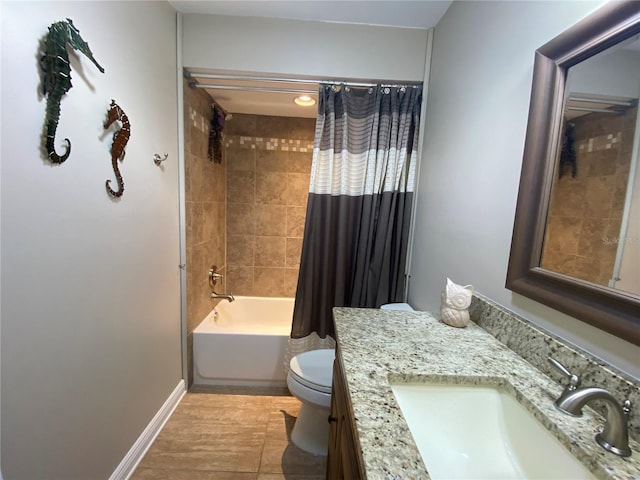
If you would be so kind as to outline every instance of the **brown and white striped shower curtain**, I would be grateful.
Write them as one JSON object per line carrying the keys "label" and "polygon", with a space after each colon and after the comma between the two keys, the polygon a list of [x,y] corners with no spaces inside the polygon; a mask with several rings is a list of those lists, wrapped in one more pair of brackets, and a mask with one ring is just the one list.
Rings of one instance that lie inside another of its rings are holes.
{"label": "brown and white striped shower curtain", "polygon": [[405,285],[405,268],[416,162],[416,153],[421,101],[421,87],[387,87],[357,88],[333,85],[320,87],[310,186],[291,336],[289,358],[303,351],[333,346],[334,331],[332,313],[333,306],[378,307],[383,303],[404,301]]}

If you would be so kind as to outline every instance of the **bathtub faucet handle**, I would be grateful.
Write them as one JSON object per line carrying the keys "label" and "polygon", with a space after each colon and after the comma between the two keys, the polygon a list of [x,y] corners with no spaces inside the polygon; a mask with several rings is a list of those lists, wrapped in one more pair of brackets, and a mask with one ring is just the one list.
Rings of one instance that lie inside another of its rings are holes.
{"label": "bathtub faucet handle", "polygon": [[208,273],[209,281],[211,289],[210,299],[224,299],[232,302],[235,300],[232,294],[219,294],[214,291],[214,287],[219,279],[221,284],[225,283],[224,282],[224,276],[217,272],[217,266],[213,264]]}
{"label": "bathtub faucet handle", "polygon": [[217,273],[217,267],[216,265],[212,265],[212,266],[208,273],[210,286],[212,286],[212,287],[216,285],[219,279],[222,285],[224,282],[224,275]]}

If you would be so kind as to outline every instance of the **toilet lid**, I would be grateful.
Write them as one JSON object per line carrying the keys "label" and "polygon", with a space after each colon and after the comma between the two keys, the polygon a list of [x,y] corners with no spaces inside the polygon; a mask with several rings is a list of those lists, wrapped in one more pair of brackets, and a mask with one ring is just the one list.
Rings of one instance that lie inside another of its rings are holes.
{"label": "toilet lid", "polygon": [[335,356],[335,351],[332,349],[321,349],[302,353],[292,358],[290,363],[291,373],[299,383],[312,389],[327,393],[331,393],[333,363]]}
{"label": "toilet lid", "polygon": [[380,309],[385,310],[391,310],[410,311],[414,311],[414,309],[407,303],[392,303],[388,304],[384,304],[380,306]]}

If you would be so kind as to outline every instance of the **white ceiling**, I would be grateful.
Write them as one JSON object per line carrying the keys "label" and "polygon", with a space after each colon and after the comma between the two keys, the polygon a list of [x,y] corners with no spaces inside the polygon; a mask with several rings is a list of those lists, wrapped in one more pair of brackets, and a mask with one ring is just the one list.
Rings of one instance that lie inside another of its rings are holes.
{"label": "white ceiling", "polygon": [[[276,82],[271,82],[263,80],[227,79],[216,79],[206,78],[207,73],[222,73],[224,77],[224,72],[203,71],[189,69],[188,73],[194,82],[190,82],[201,86],[214,84],[222,88],[206,88],[207,93],[225,110],[230,113],[254,114],[259,115],[315,118],[317,114],[317,105],[306,107],[301,107],[295,104],[294,100],[298,95],[305,94],[317,100],[317,94],[319,87],[318,83]],[[271,89],[274,91],[251,91],[255,88]],[[237,87],[243,87],[238,90],[225,89],[224,86]],[[276,92],[279,90],[285,90],[285,92]],[[301,93],[292,93],[297,91]]]}
{"label": "white ceiling", "polygon": [[[179,12],[188,13],[262,17],[400,27],[425,29],[435,27],[453,1],[397,0],[346,0],[342,1],[328,0],[245,0],[223,1],[187,0],[168,0]],[[248,113],[262,115],[271,115],[309,117],[314,118],[316,114],[316,107],[298,107],[293,104],[294,94],[207,89],[208,93],[226,110],[231,113]],[[194,80],[199,84],[212,83],[227,85],[246,85],[257,86],[264,85],[276,88],[307,89],[317,91],[318,85],[253,82],[226,80],[213,81],[199,78],[195,71]]]}
{"label": "white ceiling", "polygon": [[239,16],[247,16],[291,19],[404,27],[424,29],[434,27],[442,17],[452,2],[451,0],[442,1],[432,0],[274,0],[234,0],[230,1],[184,0],[168,0],[179,12]]}

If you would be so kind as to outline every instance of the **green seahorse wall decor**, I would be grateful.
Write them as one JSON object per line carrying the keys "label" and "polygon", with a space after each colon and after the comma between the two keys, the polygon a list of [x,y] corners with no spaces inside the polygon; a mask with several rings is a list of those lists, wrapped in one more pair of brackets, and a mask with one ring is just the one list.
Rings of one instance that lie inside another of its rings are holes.
{"label": "green seahorse wall decor", "polygon": [[65,138],[66,150],[62,157],[55,152],[55,137],[60,115],[60,103],[63,96],[72,88],[71,77],[71,69],[67,46],[82,53],[104,74],[104,70],[96,61],[87,43],[82,38],[79,31],[74,25],[71,19],[67,18],[66,21],[55,22],[48,27],[48,32],[43,42],[44,51],[40,59],[40,65],[42,73],[42,83],[43,95],[47,97],[45,120],[45,140],[44,148],[48,159],[55,164],[62,164],[69,156],[72,147],[69,139]]}

